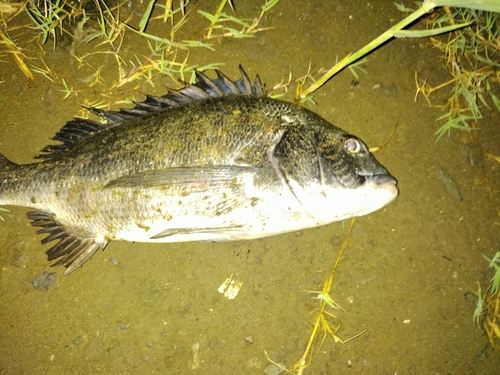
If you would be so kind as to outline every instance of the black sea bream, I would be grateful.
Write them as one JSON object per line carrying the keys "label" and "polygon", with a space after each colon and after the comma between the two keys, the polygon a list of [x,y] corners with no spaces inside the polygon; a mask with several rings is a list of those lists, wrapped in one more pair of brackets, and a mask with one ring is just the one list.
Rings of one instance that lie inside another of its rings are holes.
{"label": "black sea bream", "polygon": [[269,98],[258,76],[252,84],[241,68],[242,78],[233,82],[217,70],[217,78],[211,80],[198,71],[196,82],[159,98],[149,97],[133,109],[110,112],[90,109],[105,120],[105,124],[83,119],[73,119],[54,136],[59,144],[47,146],[38,157],[41,162],[17,166],[0,155],[0,205],[14,205],[35,208],[27,215],[33,226],[42,227],[36,233],[47,234],[42,243],[57,241],[47,252],[48,259],[67,267],[66,273],[72,272],[112,240],[151,242],[220,241],[254,239],[314,227],[373,212],[393,201],[398,193],[395,179],[374,158],[361,140],[341,130],[314,113],[295,104]]}

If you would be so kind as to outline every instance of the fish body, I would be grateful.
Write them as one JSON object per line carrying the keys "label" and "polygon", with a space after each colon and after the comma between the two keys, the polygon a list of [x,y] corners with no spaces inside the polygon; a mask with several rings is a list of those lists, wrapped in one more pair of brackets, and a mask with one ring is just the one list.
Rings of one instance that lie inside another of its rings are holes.
{"label": "fish body", "polygon": [[0,154],[0,205],[15,205],[35,208],[27,214],[33,225],[40,228],[37,233],[47,234],[42,243],[59,241],[47,251],[49,261],[60,258],[57,263],[67,267],[66,273],[72,272],[111,240],[150,242],[218,241],[254,239],[314,227],[375,211],[393,201],[398,193],[395,179],[376,161],[362,141],[336,127],[316,114],[295,104],[268,98],[259,77],[252,84],[242,69],[242,78],[234,82],[218,71],[216,80],[199,73],[195,83],[159,98],[149,97],[133,109],[110,112],[90,109],[106,120],[105,124],[83,119],[73,119],[53,138],[61,143],[47,146],[38,157],[43,161],[18,166]]}

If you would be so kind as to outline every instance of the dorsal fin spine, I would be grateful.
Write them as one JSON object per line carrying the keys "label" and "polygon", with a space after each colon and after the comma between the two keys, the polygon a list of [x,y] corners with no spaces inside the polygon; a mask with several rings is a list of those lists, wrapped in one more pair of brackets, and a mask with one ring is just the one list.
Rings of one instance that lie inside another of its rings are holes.
{"label": "dorsal fin spine", "polygon": [[83,140],[111,127],[118,126],[130,118],[139,117],[166,110],[171,107],[180,106],[198,100],[204,100],[215,97],[238,95],[261,97],[266,95],[266,89],[257,75],[253,83],[251,83],[245,71],[240,64],[241,78],[236,81],[231,80],[217,69],[217,78],[211,79],[201,72],[196,71],[196,81],[192,84],[185,84],[180,90],[168,90],[167,94],[161,97],[146,96],[145,100],[136,104],[134,108],[115,111],[106,111],[92,107],[85,107],[90,112],[104,119],[107,123],[103,124],[87,119],[76,118],[68,122],[52,139],[61,142],[60,144],[46,146],[36,158],[47,160]]}

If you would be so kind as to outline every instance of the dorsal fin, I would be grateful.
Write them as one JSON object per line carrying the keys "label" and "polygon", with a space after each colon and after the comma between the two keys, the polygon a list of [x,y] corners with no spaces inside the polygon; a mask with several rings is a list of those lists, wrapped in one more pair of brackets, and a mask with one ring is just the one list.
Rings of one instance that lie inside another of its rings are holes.
{"label": "dorsal fin", "polygon": [[139,117],[166,110],[171,107],[180,106],[198,100],[204,100],[211,98],[234,95],[261,97],[266,96],[266,88],[257,74],[253,84],[249,79],[247,74],[240,65],[241,78],[234,82],[218,70],[216,70],[217,78],[211,79],[199,71],[195,71],[196,79],[193,84],[186,83],[180,90],[168,90],[167,94],[161,97],[146,96],[145,101],[135,103],[135,107],[130,109],[121,109],[117,111],[105,111],[95,108],[87,108],[88,110],[104,119],[107,123],[103,124],[91,120],[76,118],[68,122],[52,139],[61,142],[60,144],[46,146],[36,158],[48,160],[82,140],[90,137],[106,129],[116,126],[133,117]]}
{"label": "dorsal fin", "polygon": [[36,158],[43,159],[50,159],[53,155],[65,150],[72,145],[78,142],[82,139],[84,139],[109,127],[107,124],[102,124],[90,120],[79,118],[75,118],[67,123],[64,127],[60,129],[52,139],[61,142],[61,144],[51,145],[47,145],[41,150],[40,154],[36,155]]}

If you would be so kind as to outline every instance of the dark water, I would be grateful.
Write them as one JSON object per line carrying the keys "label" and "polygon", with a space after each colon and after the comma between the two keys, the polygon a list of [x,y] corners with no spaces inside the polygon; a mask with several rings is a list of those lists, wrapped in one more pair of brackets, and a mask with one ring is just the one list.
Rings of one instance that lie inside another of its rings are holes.
{"label": "dark water", "polygon": [[[349,71],[339,74],[313,96],[318,104],[312,109],[341,128],[360,137],[373,148],[384,143],[397,123],[397,132],[385,152],[374,155],[399,181],[400,197],[387,208],[356,220],[351,239],[337,270],[331,294],[345,310],[330,310],[338,318],[328,317],[333,326],[342,325],[336,335],[345,340],[366,329],[363,335],[342,345],[329,336],[320,349],[321,334],[314,347],[314,357],[305,374],[496,374],[500,365],[500,356],[492,351],[482,330],[474,327],[472,317],[476,301],[470,290],[492,278],[481,254],[493,255],[498,249],[499,166],[484,154],[499,154],[499,114],[486,110],[477,135],[455,132],[435,144],[436,118],[443,113],[437,108],[430,108],[421,97],[415,102],[414,71],[434,85],[450,78],[438,51],[425,40],[395,40],[371,54],[357,85]],[[272,373],[264,351],[275,361],[290,367],[302,356],[310,336],[318,302],[304,290],[320,290],[333,266],[348,228],[348,222],[262,240],[216,244],[150,244],[113,242],[72,275],[63,277],[63,267],[49,268],[39,236],[29,226],[24,209],[13,207],[0,227],[3,248],[0,254],[0,374],[100,373],[105,374],[257,374]],[[282,0],[263,20],[263,25],[272,28],[251,39],[210,41],[216,50],[192,49],[189,64],[225,62],[224,73],[237,78],[240,63],[252,77],[257,72],[269,87],[287,78],[290,69],[296,77],[306,73],[310,62],[315,69],[331,67],[336,59],[358,49],[404,17],[390,1],[306,1],[296,5]],[[94,100],[142,99],[141,93],[162,94],[165,86],[174,84],[168,77],[154,78],[155,87],[139,80],[113,90],[108,90],[118,73],[113,55],[94,56],[91,67],[71,63],[71,53],[96,51],[64,36],[53,50],[51,40],[42,47],[26,42],[34,35],[26,30],[11,32],[28,45],[27,54],[43,54],[48,66],[78,92],[65,99],[60,85],[37,74],[35,82],[28,82],[4,48],[0,64],[1,93],[0,151],[15,162],[28,163],[63,124]],[[205,1],[191,4],[192,18],[178,35],[179,39],[199,39],[208,25],[194,14],[198,8],[215,13],[218,1]],[[130,60],[147,54],[145,39],[128,36],[123,42],[121,52]],[[229,300],[216,290],[229,276],[243,283],[237,298]],[[262,1],[235,2],[240,18],[257,16]],[[43,277],[43,271],[53,272],[48,288],[34,288],[33,279]],[[103,83],[90,86],[94,69],[100,69]],[[447,101],[447,91],[432,98],[437,105]],[[26,24],[28,19],[21,15],[12,24]],[[152,25],[151,33],[165,32]],[[492,187],[492,195],[487,191],[486,178]]]}

